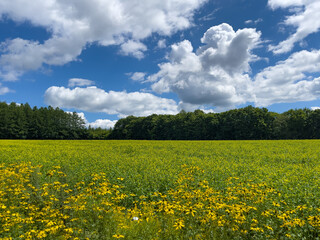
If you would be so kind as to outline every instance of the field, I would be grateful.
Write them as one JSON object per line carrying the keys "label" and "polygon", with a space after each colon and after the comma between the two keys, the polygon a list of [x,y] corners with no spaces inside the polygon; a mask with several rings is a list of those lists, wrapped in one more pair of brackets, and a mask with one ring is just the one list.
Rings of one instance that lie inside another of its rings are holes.
{"label": "field", "polygon": [[292,141],[55,141],[1,140],[0,145],[0,239],[243,239],[320,239],[320,140]]}

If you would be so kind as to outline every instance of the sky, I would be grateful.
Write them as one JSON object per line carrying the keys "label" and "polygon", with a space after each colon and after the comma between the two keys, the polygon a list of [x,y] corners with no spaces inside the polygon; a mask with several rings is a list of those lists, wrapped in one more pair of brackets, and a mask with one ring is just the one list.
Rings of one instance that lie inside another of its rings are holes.
{"label": "sky", "polygon": [[22,103],[28,103],[33,107],[58,107],[66,111],[76,112],[92,127],[112,128],[117,120],[130,115],[139,116],[147,116],[153,114],[178,114],[181,110],[190,111],[200,109],[206,112],[219,112],[251,105],[257,107],[265,107],[272,111],[280,113],[294,108],[309,108],[314,109],[320,107],[320,0],[103,0],[32,0],[0,0],[0,101]]}

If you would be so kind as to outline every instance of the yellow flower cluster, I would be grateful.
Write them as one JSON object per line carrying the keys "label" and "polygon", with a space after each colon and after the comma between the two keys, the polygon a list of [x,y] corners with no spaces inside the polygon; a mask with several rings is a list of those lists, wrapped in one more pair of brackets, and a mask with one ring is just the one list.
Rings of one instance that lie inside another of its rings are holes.
{"label": "yellow flower cluster", "polygon": [[[61,170],[60,166],[56,166],[42,174],[43,166],[34,166],[30,163],[0,164],[0,239],[137,239],[280,239],[284,238],[301,239],[312,239],[320,235],[320,223],[319,208],[305,205],[292,206],[285,201],[279,191],[262,182],[246,181],[233,177],[226,180],[224,188],[219,189],[202,179],[204,171],[196,166],[182,166],[182,171],[177,177],[174,187],[164,192],[154,192],[147,196],[143,195],[137,196],[129,191],[126,187],[109,181],[106,173],[92,174],[90,179],[71,185],[66,181],[67,175]],[[122,182],[124,178],[120,177],[116,179]]]}

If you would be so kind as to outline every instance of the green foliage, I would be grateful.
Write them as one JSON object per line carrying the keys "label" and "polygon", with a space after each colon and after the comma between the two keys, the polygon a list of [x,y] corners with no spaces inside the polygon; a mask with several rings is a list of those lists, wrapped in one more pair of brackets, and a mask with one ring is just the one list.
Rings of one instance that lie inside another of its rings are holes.
{"label": "green foliage", "polygon": [[58,108],[55,109],[49,106],[48,108],[39,108],[34,107],[32,110],[28,103],[19,105],[12,103],[9,105],[4,102],[0,102],[0,138],[3,139],[80,139],[87,138],[87,132],[84,121],[75,113],[69,114]]}
{"label": "green foliage", "polygon": [[75,113],[69,114],[58,108],[40,108],[34,107],[33,109],[27,104],[18,105],[14,103],[8,104],[0,101],[0,139],[94,139],[98,140],[117,139],[154,140],[256,140],[279,139],[320,139],[320,110],[298,109],[288,111],[281,114],[270,112],[265,108],[257,108],[250,106],[244,108],[232,110],[220,113],[205,113],[200,110],[189,112],[182,111],[176,115],[158,115],[154,114],[146,117],[141,117],[129,116],[118,121],[113,129],[91,128],[85,128],[85,122]]}
{"label": "green foliage", "polygon": [[211,113],[205,114],[202,110],[197,110],[192,113],[183,111],[176,115],[153,115],[146,117],[137,117],[131,116],[118,120],[108,139],[136,139],[159,140],[245,140],[290,139],[315,139],[320,138],[320,110],[299,109],[291,110],[281,114],[270,112],[265,108],[257,108],[250,106],[244,108],[231,110],[221,113]]}
{"label": "green foliage", "polygon": [[103,129],[99,127],[100,128],[93,128],[89,126],[88,131],[88,138],[90,139],[99,140],[103,140],[108,139],[108,137],[110,134],[112,130],[110,129]]}

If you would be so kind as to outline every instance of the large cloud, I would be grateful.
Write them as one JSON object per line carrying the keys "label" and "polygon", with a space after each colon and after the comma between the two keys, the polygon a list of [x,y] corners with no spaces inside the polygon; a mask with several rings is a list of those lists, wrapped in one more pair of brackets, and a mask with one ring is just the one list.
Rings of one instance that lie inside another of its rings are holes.
{"label": "large cloud", "polygon": [[[216,45],[212,44],[216,48],[205,45],[194,52],[190,42],[184,41],[172,46],[172,51],[168,57],[170,61],[160,65],[160,71],[153,75],[149,76],[148,80],[152,82],[153,89],[159,92],[176,92],[182,100],[178,106],[175,101],[158,97],[149,93],[106,92],[96,87],[76,88],[72,89],[61,87],[50,87],[45,94],[45,100],[49,105],[65,108],[72,108],[92,112],[102,112],[110,114],[117,114],[122,117],[127,115],[146,116],[154,113],[161,114],[176,114],[181,109],[192,111],[203,106],[216,106],[215,111],[219,111],[234,107],[242,103],[253,102],[257,106],[268,106],[275,103],[286,102],[307,101],[314,100],[320,97],[320,50],[307,51],[305,50],[294,53],[286,59],[264,69],[251,79],[246,72],[250,70],[247,64],[254,57],[247,48],[247,57],[238,54],[243,61],[235,61],[225,65],[217,64],[213,53],[209,59],[213,59],[214,65],[208,64],[207,51],[212,48],[216,49],[215,54],[222,52],[227,56],[232,44],[227,45],[220,42]],[[106,120],[96,122],[95,126],[112,123]],[[224,41],[233,41],[234,37],[223,37]],[[251,38],[253,48],[254,42],[258,42],[258,32],[256,38]],[[227,47],[224,51],[220,50],[221,46]],[[220,55],[218,59],[224,59]],[[205,34],[204,42],[207,36]],[[255,31],[247,31],[253,33]]]}
{"label": "large cloud", "polygon": [[222,108],[231,107],[250,101],[251,80],[247,73],[250,71],[249,63],[257,58],[250,51],[259,44],[260,33],[253,29],[249,28],[241,29],[235,32],[230,25],[225,23],[220,25],[212,27],[206,32],[201,40],[203,44],[197,51],[193,51],[193,48],[190,42],[186,40],[177,44],[172,45],[172,50],[168,57],[168,62],[159,65],[160,71],[153,75],[149,76],[149,81],[153,82],[152,89],[158,93],[169,92],[173,92],[177,93],[183,104],[200,105],[208,104],[213,106]]}
{"label": "large cloud", "polygon": [[320,0],[269,0],[268,2],[269,6],[273,9],[282,8],[289,8],[293,14],[287,18],[284,22],[285,25],[292,26],[296,28],[296,32],[287,39],[281,42],[276,46],[272,46],[268,47],[276,54],[279,54],[289,52],[293,48],[294,44],[302,40],[309,35],[316,32],[320,30]]}
{"label": "large cloud", "polygon": [[307,51],[305,50],[291,54],[286,60],[277,62],[274,66],[270,66],[262,70],[254,77],[250,78],[250,62],[258,59],[250,51],[259,44],[260,33],[253,29],[241,29],[235,32],[227,23],[210,28],[204,35],[201,41],[204,45],[195,51],[188,40],[172,45],[170,54],[168,56],[168,61],[159,65],[159,72],[147,78],[152,82],[152,89],[158,93],[173,92],[177,94],[181,100],[180,108],[187,110],[193,110],[204,105],[215,106],[217,111],[229,109],[248,102],[252,102],[259,106],[267,106],[278,103],[315,100],[320,97],[320,50]]}
{"label": "large cloud", "polygon": [[157,33],[161,35],[169,35],[177,31],[190,27],[194,11],[200,7],[206,0],[107,0],[72,0],[68,1],[58,0],[35,0],[31,2],[26,0],[11,0],[9,1],[0,1],[0,17],[5,16],[17,22],[29,21],[33,25],[45,28],[52,35],[48,40],[41,42],[17,38],[8,40],[1,44],[0,71],[0,76],[8,80],[15,80],[26,71],[40,68],[43,64],[54,65],[62,65],[71,61],[76,60],[86,46],[93,43],[104,46],[115,44],[121,45],[121,53],[128,55],[132,55],[139,58],[143,57],[143,52],[147,49],[140,41],[148,37],[153,33]]}
{"label": "large cloud", "polygon": [[314,100],[320,96],[320,78],[314,77],[320,73],[320,50],[307,51],[303,50],[304,51],[297,52],[291,55],[287,60],[278,62],[275,66],[268,67],[256,75],[254,83],[255,101],[258,106],[267,106],[274,103],[304,101]]}
{"label": "large cloud", "polygon": [[96,87],[91,87],[81,88],[77,87],[73,89],[53,86],[46,90],[45,95],[45,102],[53,107],[72,108],[84,111],[93,112],[103,112],[109,114],[116,114],[121,117],[129,115],[142,116],[147,116],[155,113],[158,114],[174,114],[178,113],[178,107],[175,101],[169,99],[161,98],[149,93],[131,92],[133,93],[111,91],[107,92]]}

